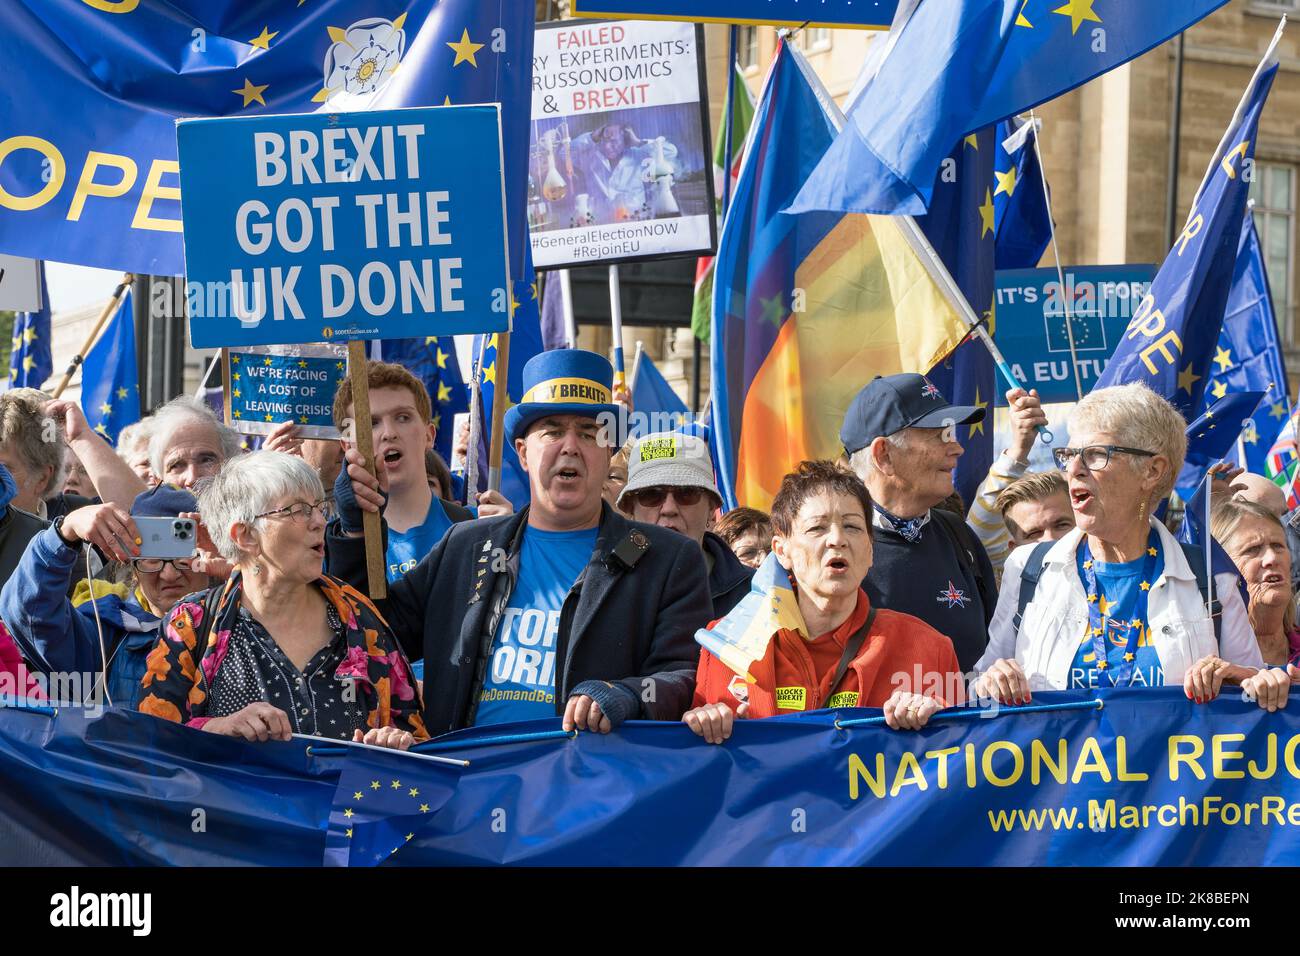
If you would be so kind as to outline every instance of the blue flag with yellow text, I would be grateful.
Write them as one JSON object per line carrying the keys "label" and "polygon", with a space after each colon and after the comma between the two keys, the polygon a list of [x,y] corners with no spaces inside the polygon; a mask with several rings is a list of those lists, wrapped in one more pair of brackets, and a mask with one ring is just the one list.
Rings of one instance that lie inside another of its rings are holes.
{"label": "blue flag with yellow text", "polygon": [[805,185],[789,211],[804,212],[815,210],[920,215],[927,210],[942,162],[960,137],[1058,96],[1160,44],[1224,4],[1227,0],[1180,0],[1176,3],[1121,0],[929,0],[920,3],[905,23],[890,34],[893,47],[882,62],[868,95],[857,99],[846,126]]}
{"label": "blue flag with yellow text", "polygon": [[1129,324],[1112,357],[1097,381],[1096,388],[1131,382],[1143,382],[1174,405],[1189,422],[1199,413],[1224,321],[1224,315],[1237,259],[1249,186],[1247,172],[1252,166],[1259,118],[1278,68],[1276,51],[1278,32],[1238,107],[1194,201],[1190,215]]}
{"label": "blue flag with yellow text", "polygon": [[140,397],[135,342],[132,294],[128,291],[104,331],[85,357],[82,368],[81,405],[90,426],[114,446],[122,429],[140,420]]}
{"label": "blue flag with yellow text", "polygon": [[175,119],[179,118],[491,103],[502,105],[511,273],[517,281],[532,282],[524,211],[535,9],[531,2],[485,2],[481,0],[260,0],[39,0],[11,0],[0,5],[0,63],[7,64],[0,112],[0,252],[140,273],[183,274]]}
{"label": "blue flag with yellow text", "polygon": [[9,379],[9,387],[25,387],[40,388],[51,375],[53,369],[51,347],[51,312],[45,273],[45,262],[40,261],[41,309],[37,312],[20,312],[15,317],[11,347]]}

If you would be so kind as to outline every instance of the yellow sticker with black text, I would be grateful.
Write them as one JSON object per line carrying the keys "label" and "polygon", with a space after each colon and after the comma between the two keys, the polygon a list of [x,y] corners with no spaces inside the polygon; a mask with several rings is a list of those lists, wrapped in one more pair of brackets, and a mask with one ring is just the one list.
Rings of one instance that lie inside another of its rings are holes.
{"label": "yellow sticker with black text", "polygon": [[652,439],[642,441],[639,446],[639,459],[641,463],[652,461],[677,458],[678,454],[679,440],[675,437]]}
{"label": "yellow sticker with black text", "polygon": [[803,687],[798,686],[794,687],[778,687],[775,691],[776,708],[781,709],[802,711],[806,709],[807,699],[807,690]]}
{"label": "yellow sticker with black text", "polygon": [[840,692],[831,696],[827,702],[827,708],[849,707],[853,707],[857,706],[859,698],[859,692]]}

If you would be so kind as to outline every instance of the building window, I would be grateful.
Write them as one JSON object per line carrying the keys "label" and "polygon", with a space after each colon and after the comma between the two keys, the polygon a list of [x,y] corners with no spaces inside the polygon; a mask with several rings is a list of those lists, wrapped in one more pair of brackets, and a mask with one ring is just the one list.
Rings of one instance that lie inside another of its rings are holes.
{"label": "building window", "polygon": [[816,53],[829,50],[831,46],[831,29],[823,27],[809,27],[798,30],[797,41],[801,50],[808,54]]}
{"label": "building window", "polygon": [[758,27],[752,25],[746,26],[742,25],[738,28],[737,49],[738,60],[742,70],[748,70],[757,66],[759,61],[759,46]]}
{"label": "building window", "polygon": [[1250,186],[1250,197],[1255,200],[1254,217],[1267,270],[1282,341],[1285,347],[1295,347],[1300,344],[1296,328],[1293,291],[1294,279],[1293,248],[1296,222],[1295,167],[1285,164],[1257,162],[1254,167],[1254,178]]}
{"label": "building window", "polygon": [[1300,12],[1300,0],[1248,0],[1246,7],[1246,12],[1271,16]]}

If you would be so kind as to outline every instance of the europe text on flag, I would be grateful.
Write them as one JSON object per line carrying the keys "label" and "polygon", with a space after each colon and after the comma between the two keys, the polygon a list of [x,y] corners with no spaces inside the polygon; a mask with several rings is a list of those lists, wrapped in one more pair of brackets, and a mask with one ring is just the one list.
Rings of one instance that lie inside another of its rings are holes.
{"label": "europe text on flag", "polygon": [[1175,487],[1181,497],[1188,498],[1201,481],[1207,468],[1225,457],[1236,445],[1240,436],[1254,424],[1252,418],[1265,394],[1264,390],[1234,392],[1218,400],[1189,426],[1186,432],[1188,444],[1184,467],[1177,480]]}
{"label": "europe text on flag", "polygon": [[485,3],[480,0],[315,0],[307,5],[279,0],[139,0],[87,3],[80,0],[0,4],[0,62],[24,65],[8,73],[0,106],[0,128],[8,145],[0,162],[0,252],[142,273],[182,274],[183,268],[175,123],[176,118],[499,102],[502,106],[512,276],[530,282],[524,214],[534,8],[532,3]]}
{"label": "europe text on flag", "polygon": [[1010,120],[997,124],[994,167],[995,186],[993,192],[996,269],[1036,268],[1051,241],[1051,223],[1047,195],[1036,149],[1037,128],[1034,122]]}
{"label": "europe text on flag", "polygon": [[1264,474],[1269,449],[1286,423],[1289,401],[1289,384],[1280,346],[1270,287],[1252,211],[1247,209],[1222,329],[1213,360],[1207,398],[1217,399],[1234,392],[1249,389],[1266,391],[1266,397],[1242,435],[1239,445],[1241,456],[1234,452],[1232,459],[1252,473]]}
{"label": "europe text on flag", "polygon": [[[915,219],[965,298],[986,321],[991,332],[995,330],[994,316],[995,254],[993,221],[997,147],[991,128],[966,136],[958,143],[936,185],[928,214]],[[997,377],[991,353],[983,342],[972,337],[927,372],[927,377],[951,402],[987,408],[994,402]],[[993,432],[990,419],[957,428],[957,438],[964,448],[954,475],[955,487],[965,501],[973,501],[994,459]],[[865,95],[874,95],[870,85]]]}
{"label": "europe text on flag", "polygon": [[393,855],[430,823],[438,811],[454,794],[459,775],[456,767],[413,756],[349,745],[329,816],[324,857],[326,866],[376,866]]}
{"label": "europe text on flag", "polygon": [[122,429],[140,420],[140,399],[134,331],[134,319],[131,293],[127,292],[105,329],[85,357],[82,367],[81,405],[90,426],[114,446]]}
{"label": "europe text on flag", "polygon": [[[715,172],[715,194],[720,204],[724,189],[724,177],[729,174],[734,188],[754,112],[754,102],[740,65],[736,63],[733,89],[736,96],[731,108],[733,125],[731,161],[726,158],[726,122],[720,123],[715,142],[714,162]],[[691,322],[693,332],[697,338],[708,342],[711,327],[714,257],[701,257],[697,264]]]}
{"label": "europe text on flag", "polygon": [[1171,402],[1189,421],[1195,417],[1201,404],[1223,323],[1224,312],[1235,267],[1249,187],[1245,171],[1252,168],[1258,121],[1278,67],[1276,48],[1283,29],[1280,25],[1212,159],[1185,225],[1132,318],[1111,359],[1097,380],[1097,388],[1128,382],[1143,382]]}
{"label": "europe text on flag", "polygon": [[[638,351],[632,376],[632,407],[637,414],[629,437],[637,437],[646,433],[672,430],[692,418],[686,405],[668,383],[652,359],[642,351]],[[650,422],[648,428],[640,423]]]}
{"label": "europe text on flag", "polygon": [[40,388],[52,373],[53,367],[51,349],[51,316],[45,272],[45,263],[41,260],[40,267],[41,309],[37,312],[20,312],[15,318],[11,348],[9,379],[9,387],[25,387]]}
{"label": "europe text on flag", "polygon": [[1180,0],[1176,3],[1097,0],[946,0],[916,3],[909,17],[902,9],[891,32],[890,47],[871,86],[871,94],[856,101],[846,126],[800,193],[792,211],[828,210],[846,212],[920,214],[927,208],[942,161],[961,137],[1057,96],[1148,51],[1222,6],[1227,0]]}
{"label": "europe text on flag", "polygon": [[855,393],[876,374],[927,371],[954,348],[968,328],[936,280],[905,223],[891,217],[827,214],[790,215],[781,211],[833,139],[840,116],[800,53],[781,41],[759,104],[736,191],[724,228],[716,261],[712,346],[712,390],[713,438],[717,444],[720,486],[729,507],[739,503],[766,509],[785,474],[803,459],[837,457],[842,450],[838,435],[843,416]]}
{"label": "europe text on flag", "polygon": [[468,391],[461,374],[453,337],[428,336],[422,339],[414,338],[381,341],[380,355],[382,360],[403,365],[422,381],[430,397],[433,424],[436,430],[435,449],[447,463],[451,461],[454,415],[468,411],[469,405]]}
{"label": "europe text on flag", "polygon": [[710,629],[699,629],[696,633],[696,641],[738,675],[752,683],[754,679],[750,671],[752,664],[765,656],[768,647],[777,630],[784,628],[798,632],[807,638],[807,630],[793,592],[788,573],[780,564],[775,554],[769,554],[751,580],[751,589],[734,608]]}

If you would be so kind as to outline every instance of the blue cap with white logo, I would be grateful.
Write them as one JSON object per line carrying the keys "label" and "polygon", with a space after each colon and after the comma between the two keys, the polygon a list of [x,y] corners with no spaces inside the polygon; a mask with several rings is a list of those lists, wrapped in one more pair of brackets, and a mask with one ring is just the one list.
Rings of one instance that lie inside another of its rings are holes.
{"label": "blue cap with white logo", "polygon": [[986,409],[976,406],[961,406],[950,403],[934,384],[923,376],[915,373],[902,373],[888,376],[877,376],[856,395],[847,412],[840,433],[841,440],[847,453],[851,454],[867,446],[877,437],[886,437],[910,427],[935,428],[983,421]]}

